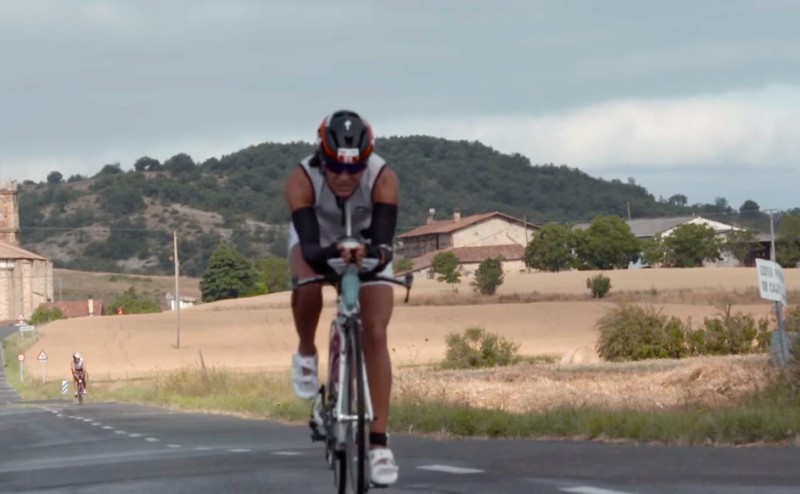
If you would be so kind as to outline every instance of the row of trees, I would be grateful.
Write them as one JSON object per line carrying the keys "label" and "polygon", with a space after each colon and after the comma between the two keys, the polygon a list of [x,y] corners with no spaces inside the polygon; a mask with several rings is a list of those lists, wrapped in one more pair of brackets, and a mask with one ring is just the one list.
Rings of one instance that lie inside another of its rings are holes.
{"label": "row of trees", "polygon": [[[762,245],[751,230],[735,230],[728,232],[724,239],[717,236],[712,228],[704,225],[689,223],[679,226],[666,236],[659,235],[644,241],[637,238],[624,220],[615,216],[597,216],[587,229],[579,230],[568,224],[549,223],[536,232],[525,249],[525,262],[530,267],[545,271],[558,271],[570,269],[593,270],[623,269],[640,260],[648,264],[669,267],[693,267],[702,266],[704,262],[720,260],[722,251],[729,251],[740,263],[745,264],[754,257],[763,257],[765,253]],[[781,223],[776,242],[776,261],[785,267],[795,267],[800,260],[800,214],[786,215]]]}

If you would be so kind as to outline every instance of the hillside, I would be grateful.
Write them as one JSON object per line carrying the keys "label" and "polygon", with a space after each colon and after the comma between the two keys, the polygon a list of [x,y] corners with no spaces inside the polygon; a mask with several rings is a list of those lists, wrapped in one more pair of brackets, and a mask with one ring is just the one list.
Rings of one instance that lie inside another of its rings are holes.
{"label": "hillside", "polygon": [[[105,165],[94,177],[71,176],[65,181],[61,173],[54,170],[43,183],[26,182],[20,186],[20,211],[23,247],[51,258],[57,267],[81,270],[160,274],[172,273],[173,232],[177,232],[182,273],[191,276],[201,276],[210,254],[223,239],[251,259],[285,255],[287,213],[282,190],[284,176],[313,148],[306,142],[282,144],[265,143],[197,164],[187,154],[179,154],[162,163],[149,157],[140,158],[129,171],[116,164]],[[496,210],[537,222],[587,221],[599,214],[616,214],[646,217],[703,212],[734,212],[727,204],[687,206],[679,194],[668,200],[654,198],[646,189],[630,181],[605,181],[564,165],[533,165],[523,156],[502,154],[478,142],[454,141],[422,136],[380,138],[375,146],[400,176],[402,204],[398,228],[403,232],[423,223],[430,207],[436,209],[438,218],[449,216],[456,207],[465,215]]]}

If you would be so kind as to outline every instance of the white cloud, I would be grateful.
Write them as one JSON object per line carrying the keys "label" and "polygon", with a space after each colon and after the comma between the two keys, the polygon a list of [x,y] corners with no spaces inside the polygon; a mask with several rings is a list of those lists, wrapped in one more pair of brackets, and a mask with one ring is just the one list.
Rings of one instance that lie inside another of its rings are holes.
{"label": "white cloud", "polygon": [[745,93],[733,93],[717,96],[646,100],[629,100],[606,102],[563,113],[526,116],[495,116],[453,120],[444,119],[415,122],[411,120],[387,122],[384,134],[431,134],[454,139],[478,140],[505,152],[516,152],[526,155],[534,163],[563,163],[586,170],[621,166],[668,167],[725,166],[757,167],[789,166],[800,161],[800,107],[800,87],[780,87]]}

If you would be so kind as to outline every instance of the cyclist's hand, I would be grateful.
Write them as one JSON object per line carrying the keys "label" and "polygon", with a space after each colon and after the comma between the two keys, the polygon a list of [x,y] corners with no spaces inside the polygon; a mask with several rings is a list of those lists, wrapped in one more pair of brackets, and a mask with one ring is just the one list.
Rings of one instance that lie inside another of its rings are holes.
{"label": "cyclist's hand", "polygon": [[360,266],[362,261],[366,255],[366,250],[364,245],[360,243],[357,247],[347,246],[340,244],[339,249],[341,258],[348,262],[354,263],[358,266]]}

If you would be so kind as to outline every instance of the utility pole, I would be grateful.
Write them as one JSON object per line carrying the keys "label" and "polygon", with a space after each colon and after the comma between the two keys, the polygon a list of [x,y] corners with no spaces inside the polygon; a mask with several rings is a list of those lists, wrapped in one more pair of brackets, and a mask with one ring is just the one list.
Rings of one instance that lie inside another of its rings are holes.
{"label": "utility pole", "polygon": [[177,320],[177,333],[176,348],[180,349],[180,331],[181,327],[180,322],[180,306],[179,283],[179,262],[178,255],[177,230],[173,231],[174,257],[175,283],[175,296],[174,300]]}
{"label": "utility pole", "polygon": [[[523,218],[524,223],[525,241],[525,250],[527,250],[528,242],[528,236],[527,219],[527,215],[524,215]],[[530,266],[527,266],[527,262],[525,262],[527,268],[527,272],[530,273]],[[524,254],[523,252],[523,256],[524,258]]]}
{"label": "utility pole", "polygon": [[[778,328],[778,335],[780,342],[781,362],[784,367],[787,362],[787,357],[789,354],[787,335],[785,331],[783,317],[783,312],[781,302],[774,301],[776,320]],[[773,214],[773,210],[769,210],[771,243],[770,250],[770,260],[774,262],[776,261],[776,253],[774,227]]]}

